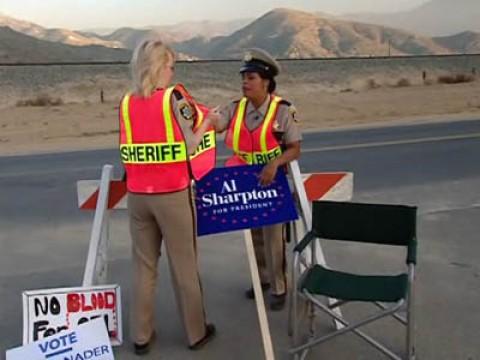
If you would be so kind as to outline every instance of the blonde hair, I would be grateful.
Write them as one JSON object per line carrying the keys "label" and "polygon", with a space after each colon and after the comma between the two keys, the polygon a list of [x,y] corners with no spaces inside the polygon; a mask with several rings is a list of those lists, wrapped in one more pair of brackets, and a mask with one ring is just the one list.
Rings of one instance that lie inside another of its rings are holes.
{"label": "blonde hair", "polygon": [[135,49],[130,62],[134,93],[143,97],[148,97],[158,88],[165,87],[169,84],[165,84],[164,74],[169,61],[175,61],[175,54],[174,50],[158,38],[146,38]]}

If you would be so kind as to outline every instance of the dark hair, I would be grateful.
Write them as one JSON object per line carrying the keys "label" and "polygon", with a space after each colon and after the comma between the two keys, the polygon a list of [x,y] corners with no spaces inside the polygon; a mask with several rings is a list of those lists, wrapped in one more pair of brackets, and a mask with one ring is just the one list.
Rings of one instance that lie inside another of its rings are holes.
{"label": "dark hair", "polygon": [[[263,73],[265,72],[255,71],[251,71],[249,72],[254,72],[258,74],[261,78],[265,80],[269,80],[269,84],[267,90],[269,94],[272,94],[276,89],[276,82],[273,76]],[[245,72],[241,72],[242,75],[247,72],[246,70]]]}
{"label": "dark hair", "polygon": [[268,90],[267,88],[267,90],[269,94],[271,94],[275,91],[276,87],[276,82],[273,76],[272,76],[259,72],[259,74],[262,79],[269,80]]}
{"label": "dark hair", "polygon": [[268,89],[268,91],[271,95],[276,89],[276,82],[274,78],[270,78]]}

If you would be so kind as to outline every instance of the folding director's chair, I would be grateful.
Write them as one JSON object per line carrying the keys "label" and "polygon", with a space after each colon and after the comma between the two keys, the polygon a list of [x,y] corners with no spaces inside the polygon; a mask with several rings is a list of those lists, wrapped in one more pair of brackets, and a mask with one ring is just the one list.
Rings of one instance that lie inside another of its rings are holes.
{"label": "folding director's chair", "polygon": [[[393,359],[403,359],[401,357],[358,328],[391,314],[407,327],[406,359],[415,359],[413,302],[414,298],[413,286],[417,244],[416,235],[416,207],[397,205],[365,204],[345,202],[313,201],[312,228],[294,249],[293,273],[292,277],[294,294],[292,298],[293,345],[289,352],[297,359],[304,359],[310,348],[333,338],[351,331]],[[317,264],[300,273],[302,264],[302,251],[319,238],[330,240],[343,240],[364,243],[399,246],[406,246],[406,262],[408,270],[404,273],[396,275],[361,275],[332,270]],[[304,299],[311,310],[311,317],[314,318],[313,305],[344,325],[341,329],[315,339],[312,327],[309,339],[303,344],[298,344],[298,307],[300,298]],[[379,307],[380,311],[358,322],[351,324],[332,310],[346,303],[357,302],[370,302]],[[320,301],[319,296],[337,299],[331,306]],[[406,318],[400,315],[399,312],[406,312]]]}

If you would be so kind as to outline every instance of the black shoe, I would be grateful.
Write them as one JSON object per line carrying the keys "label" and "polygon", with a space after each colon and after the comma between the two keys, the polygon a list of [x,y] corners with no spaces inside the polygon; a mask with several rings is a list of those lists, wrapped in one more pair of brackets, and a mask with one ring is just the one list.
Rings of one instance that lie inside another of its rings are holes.
{"label": "black shoe", "polygon": [[283,309],[285,305],[286,299],[286,293],[279,295],[271,294],[269,300],[269,306],[272,311],[279,311]]}
{"label": "black shoe", "polygon": [[[255,299],[255,295],[253,287],[252,287],[245,291],[245,297],[249,299]],[[270,288],[270,285],[267,283],[262,283],[261,286],[263,292],[264,290],[264,292]]]}
{"label": "black shoe", "polygon": [[189,346],[190,351],[191,350],[198,350],[200,349],[214,338],[216,334],[216,329],[214,325],[212,324],[207,324],[206,327],[206,331],[204,337],[199,340],[195,343]]}
{"label": "black shoe", "polygon": [[154,331],[151,336],[149,341],[143,344],[140,344],[134,343],[134,352],[135,354],[140,356],[143,355],[145,355],[150,352],[151,346],[155,338],[155,331]]}

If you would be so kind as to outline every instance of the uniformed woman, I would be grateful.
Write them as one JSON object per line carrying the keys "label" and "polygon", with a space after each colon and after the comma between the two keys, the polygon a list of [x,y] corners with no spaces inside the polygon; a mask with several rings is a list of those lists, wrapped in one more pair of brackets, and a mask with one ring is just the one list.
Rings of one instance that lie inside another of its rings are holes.
{"label": "uniformed woman", "polygon": [[[241,69],[243,98],[232,103],[222,111],[222,115],[216,126],[217,132],[227,131],[225,138],[226,145],[233,151],[233,156],[225,163],[229,166],[252,164],[264,164],[260,177],[260,184],[267,185],[273,181],[278,170],[300,156],[300,142],[302,138],[295,116],[295,109],[291,103],[275,94],[276,84],[274,77],[280,73],[280,66],[271,55],[261,49],[252,49],[246,53]],[[286,279],[285,242],[283,236],[283,225],[279,224],[251,230],[263,290],[270,290],[269,303],[271,310],[280,310],[284,307],[287,288]],[[252,287],[245,292],[247,297],[253,299],[254,295]]]}
{"label": "uniformed woman", "polygon": [[215,331],[213,324],[207,324],[204,309],[204,302],[197,264],[196,217],[192,191],[192,175],[199,178],[213,166],[215,149],[202,149],[202,156],[198,156],[197,147],[211,130],[212,123],[219,117],[215,110],[205,117],[205,110],[201,110],[181,85],[170,86],[174,74],[175,52],[159,39],[150,39],[142,42],[135,50],[131,63],[134,91],[123,98],[120,109],[120,155],[125,168],[128,193],[128,207],[134,268],[132,318],[132,333],[135,354],[144,354],[148,352],[154,336],[154,308],[157,267],[162,241],[165,243],[177,301],[191,350],[197,349],[213,338]]}

